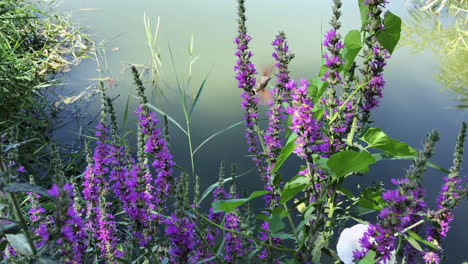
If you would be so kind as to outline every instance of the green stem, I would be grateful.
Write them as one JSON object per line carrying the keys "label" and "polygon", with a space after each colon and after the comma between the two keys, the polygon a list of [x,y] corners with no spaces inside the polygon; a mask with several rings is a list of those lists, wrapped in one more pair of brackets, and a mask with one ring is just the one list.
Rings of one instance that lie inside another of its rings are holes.
{"label": "green stem", "polygon": [[21,224],[28,242],[29,246],[30,246],[34,256],[37,254],[37,250],[34,244],[32,239],[32,235],[30,233],[25,219],[21,211],[18,201],[16,197],[13,193],[9,193],[9,197],[15,209],[15,215]]}
{"label": "green stem", "polygon": [[342,104],[332,118],[329,123],[329,125],[331,125],[335,119],[339,116],[341,112],[344,108],[349,100],[351,100],[360,89],[368,84],[370,82],[366,82],[366,83],[359,85],[350,95]]}

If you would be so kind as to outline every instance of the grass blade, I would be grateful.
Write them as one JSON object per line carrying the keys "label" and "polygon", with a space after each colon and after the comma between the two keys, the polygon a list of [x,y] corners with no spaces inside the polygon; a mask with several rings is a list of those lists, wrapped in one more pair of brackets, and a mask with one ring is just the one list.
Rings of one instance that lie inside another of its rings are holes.
{"label": "grass blade", "polygon": [[169,115],[163,111],[158,108],[154,106],[149,103],[145,104],[150,108],[159,113],[162,115],[166,115],[168,119],[169,120],[181,130],[184,134],[188,135],[187,131],[174,119]]}
{"label": "grass blade", "polygon": [[199,99],[205,86],[205,84],[209,75],[211,71],[212,70],[210,70],[205,77],[199,89],[193,102],[189,116],[189,120],[191,120],[192,116],[193,113],[197,105]]}
{"label": "grass blade", "polygon": [[213,138],[222,133],[243,123],[246,121],[240,121],[238,122],[233,124],[215,133],[210,136],[204,141],[194,150],[193,154],[194,154],[205,144]]}

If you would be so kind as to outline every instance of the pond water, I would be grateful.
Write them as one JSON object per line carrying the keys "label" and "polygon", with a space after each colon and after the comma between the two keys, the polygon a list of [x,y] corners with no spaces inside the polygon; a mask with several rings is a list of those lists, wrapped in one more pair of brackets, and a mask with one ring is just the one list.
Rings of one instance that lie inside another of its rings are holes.
{"label": "pond water", "polygon": [[[205,76],[209,72],[204,94],[192,121],[193,140],[195,147],[213,133],[242,119],[243,112],[240,108],[240,91],[237,87],[233,72],[235,45],[231,42],[236,34],[236,1],[207,0],[203,1],[121,0],[65,0],[57,7],[62,11],[71,12],[74,21],[80,26],[89,27],[86,31],[96,43],[106,41],[99,53],[100,72],[96,60],[88,59],[63,76],[64,87],[59,91],[63,96],[75,96],[96,84],[96,78],[107,78],[112,85],[108,92],[114,100],[121,121],[129,98],[129,116],[124,129],[133,129],[136,119],[132,113],[138,104],[133,96],[136,92],[128,66],[132,64],[150,65],[151,60],[143,20],[144,14],[151,19],[153,30],[159,15],[161,20],[158,43],[162,61],[161,76],[156,83],[165,96],[160,96],[150,81],[146,83],[152,95],[152,102],[183,124],[183,113],[177,97],[177,85],[169,50],[170,45],[179,78],[186,82],[189,69],[189,58],[188,45],[193,34],[194,55],[199,57],[192,67],[191,93],[195,92]],[[433,162],[447,168],[451,166],[455,139],[463,121],[468,121],[468,112],[457,108],[456,96],[435,79],[441,69],[438,55],[429,49],[415,53],[411,47],[399,45],[384,72],[387,83],[381,105],[373,114],[374,126],[382,128],[386,133],[417,148],[421,147],[424,138],[431,129],[439,130],[441,136]],[[258,68],[273,63],[271,42],[278,30],[285,30],[291,49],[296,55],[290,66],[293,77],[297,79],[316,76],[321,64],[320,47],[323,33],[329,29],[328,20],[331,13],[331,1],[304,1],[257,0],[247,1],[248,31],[253,37],[251,49],[254,53],[254,62]],[[253,164],[247,155],[243,126],[239,126],[215,138],[198,151],[195,158],[197,174],[202,177],[202,190],[216,181],[219,163],[236,164],[240,173],[252,168]],[[98,96],[89,101],[65,107],[66,125],[55,131],[55,138],[72,149],[79,133],[86,133],[94,126],[100,103]],[[456,210],[454,227],[449,234],[447,247],[448,263],[460,263],[467,258],[468,230],[463,225],[468,219],[468,206],[466,202]],[[390,178],[402,177],[409,163],[389,161],[372,167],[372,173],[366,178],[353,178],[354,183],[369,184],[376,179],[388,183]],[[172,150],[179,165],[190,168],[187,140],[175,126],[171,126]],[[342,33],[361,27],[357,1],[344,1]],[[442,183],[442,174],[431,168],[426,175],[427,200],[432,206]],[[404,24],[412,19],[402,1],[393,1],[389,5],[390,10],[402,18]],[[240,186],[250,192],[261,188],[260,180],[252,174],[239,179]],[[292,177],[298,168],[298,164],[291,160],[290,171],[282,171],[284,179]],[[462,173],[468,175],[466,161]]]}

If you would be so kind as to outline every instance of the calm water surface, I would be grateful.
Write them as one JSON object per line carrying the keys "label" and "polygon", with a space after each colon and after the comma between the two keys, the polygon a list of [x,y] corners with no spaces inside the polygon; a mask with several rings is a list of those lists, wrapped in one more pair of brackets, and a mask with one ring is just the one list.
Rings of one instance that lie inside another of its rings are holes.
{"label": "calm water surface", "polygon": [[[192,34],[194,38],[194,55],[199,57],[193,66],[191,93],[200,85],[205,75],[210,71],[205,91],[193,119],[192,129],[195,147],[213,133],[242,119],[239,94],[233,72],[235,46],[232,41],[236,33],[236,0],[207,0],[203,1],[121,0],[65,0],[59,5],[60,10],[70,12],[78,25],[88,27],[87,31],[96,43],[107,41],[99,57],[102,71],[97,71],[96,61],[90,58],[63,76],[65,85],[61,92],[63,96],[77,95],[87,87],[96,83],[96,78],[111,78],[116,83],[109,90],[122,119],[128,97],[132,113],[137,105],[128,64],[150,64],[150,55],[144,29],[143,18],[144,12],[153,21],[153,29],[158,16],[162,17],[158,43],[162,59],[161,77],[157,82],[165,97],[153,96],[152,101],[183,124],[183,114],[177,99],[177,88],[169,51],[171,46],[178,75],[181,80],[187,78],[189,60],[188,47]],[[381,107],[373,113],[374,125],[381,128],[391,136],[419,148],[428,132],[433,128],[441,132],[441,139],[437,146],[437,153],[433,160],[437,164],[447,168],[451,166],[455,138],[463,121],[468,121],[468,112],[455,108],[454,96],[435,81],[434,76],[440,71],[436,56],[430,51],[422,50],[414,55],[408,47],[400,46],[389,62],[385,72],[387,83]],[[316,75],[320,67],[320,53],[321,37],[328,28],[331,1],[309,1],[253,0],[247,2],[248,32],[254,37],[251,48],[254,53],[254,62],[258,68],[273,63],[271,43],[278,30],[284,30],[288,36],[290,47],[296,56],[290,66],[293,78],[309,78]],[[252,168],[252,162],[247,156],[243,127],[238,127],[216,138],[202,148],[196,155],[196,171],[202,178],[202,190],[217,180],[219,162],[236,163],[240,172]],[[70,119],[66,126],[56,132],[56,138],[65,144],[73,145],[81,130],[86,133],[86,124],[99,113],[99,98],[95,97],[91,102],[66,107],[66,113],[74,112],[86,118]],[[468,229],[464,226],[468,219],[468,205],[466,202],[456,210],[455,226],[450,233],[446,252],[449,257],[447,263],[459,263],[467,259]],[[376,179],[388,182],[390,178],[402,177],[409,163],[391,161],[374,166],[370,177],[352,179],[354,183],[369,184]],[[179,165],[190,167],[186,138],[172,126],[172,150]],[[343,6],[343,32],[360,27],[360,19],[356,1],[346,1]],[[442,174],[432,169],[427,173],[426,182],[428,203],[433,204],[442,181]],[[259,179],[252,175],[239,179],[242,188],[247,188],[248,192],[262,188]],[[391,1],[390,10],[401,17],[404,22],[411,19],[402,1]],[[298,163],[291,160],[290,170],[283,171],[283,178],[291,178],[298,169]],[[136,119],[130,112],[126,127],[133,130]],[[468,175],[466,161],[462,175]],[[147,86],[156,95],[149,82]]]}

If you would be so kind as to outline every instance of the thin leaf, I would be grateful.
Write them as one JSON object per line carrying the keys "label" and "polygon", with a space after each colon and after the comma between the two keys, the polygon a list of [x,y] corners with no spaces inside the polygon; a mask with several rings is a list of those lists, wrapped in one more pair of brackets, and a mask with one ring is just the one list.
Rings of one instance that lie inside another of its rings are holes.
{"label": "thin leaf", "polygon": [[145,104],[162,115],[166,115],[168,119],[169,120],[181,130],[184,134],[188,135],[187,131],[174,119],[169,115],[163,111],[149,103]]}
{"label": "thin leaf", "polygon": [[204,144],[205,144],[213,138],[222,133],[226,131],[239,125],[244,123],[246,121],[240,121],[238,122],[233,124],[215,133],[210,136],[199,145],[193,152],[194,155]]}
{"label": "thin leaf", "polygon": [[222,212],[230,212],[232,211],[243,204],[254,198],[265,195],[265,194],[269,193],[269,191],[263,190],[259,191],[256,191],[251,194],[248,198],[239,199],[219,200],[212,203],[213,212],[215,213]]}
{"label": "thin leaf", "polygon": [[191,120],[192,116],[193,113],[196,108],[198,101],[201,95],[204,88],[206,82],[211,70],[210,70],[205,77],[200,87],[192,104],[192,105],[189,116],[189,120]]}
{"label": "thin leaf", "polygon": [[295,139],[297,138],[297,134],[293,133],[289,136],[285,146],[282,149],[275,164],[275,166],[272,170],[272,174],[276,173],[282,165],[287,159],[291,154],[295,148]]}

